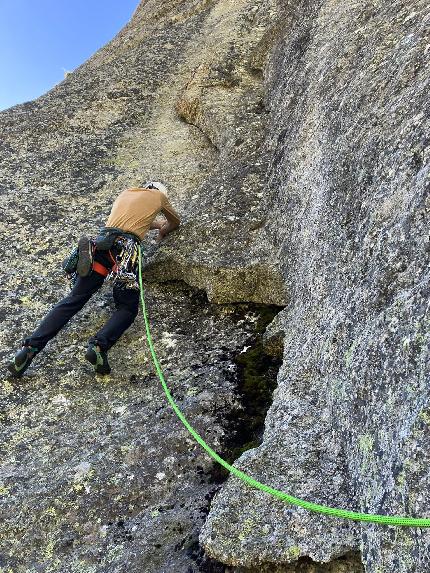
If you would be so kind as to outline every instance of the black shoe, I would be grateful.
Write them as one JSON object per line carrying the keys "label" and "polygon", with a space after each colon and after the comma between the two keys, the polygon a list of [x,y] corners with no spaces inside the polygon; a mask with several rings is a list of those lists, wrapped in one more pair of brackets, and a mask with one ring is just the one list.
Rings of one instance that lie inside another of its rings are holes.
{"label": "black shoe", "polygon": [[108,374],[112,371],[108,362],[107,352],[101,350],[97,350],[97,345],[90,344],[85,355],[86,360],[88,360],[94,367],[96,373],[103,374]]}
{"label": "black shoe", "polygon": [[88,276],[91,272],[93,261],[92,246],[91,242],[87,236],[83,236],[79,239],[78,246],[78,260],[76,268],[77,272],[79,276],[84,277]]}
{"label": "black shoe", "polygon": [[8,369],[14,377],[18,378],[22,376],[25,371],[30,365],[38,350],[36,348],[29,346],[24,346],[15,356],[12,362],[8,365]]}

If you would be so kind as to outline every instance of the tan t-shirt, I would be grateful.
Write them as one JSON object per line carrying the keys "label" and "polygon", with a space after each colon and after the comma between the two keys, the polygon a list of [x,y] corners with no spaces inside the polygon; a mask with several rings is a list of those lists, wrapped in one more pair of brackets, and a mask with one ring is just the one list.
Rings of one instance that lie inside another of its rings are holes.
{"label": "tan t-shirt", "polygon": [[158,214],[162,212],[177,220],[179,225],[180,220],[178,215],[171,205],[164,193],[156,189],[131,188],[123,191],[114,202],[110,215],[105,226],[119,228],[126,232],[131,232],[138,236],[142,240],[149,229],[151,224]]}

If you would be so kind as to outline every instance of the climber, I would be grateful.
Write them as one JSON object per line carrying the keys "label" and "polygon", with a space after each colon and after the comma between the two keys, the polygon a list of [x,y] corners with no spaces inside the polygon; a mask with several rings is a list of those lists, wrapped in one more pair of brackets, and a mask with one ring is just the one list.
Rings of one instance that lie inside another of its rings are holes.
{"label": "climber", "polygon": [[[81,237],[78,244],[73,286],[70,294],[53,307],[33,333],[23,341],[23,345],[7,368],[14,377],[20,377],[29,366],[33,359],[45,346],[85,304],[102,285],[107,275],[120,279],[118,270],[125,251],[133,254],[133,268],[123,275],[136,277],[138,264],[137,247],[149,230],[158,230],[157,241],[161,240],[169,233],[178,228],[181,220],[167,198],[167,189],[162,183],[150,181],[141,187],[124,190],[114,201],[111,212],[104,227],[96,238]],[[85,357],[94,367],[96,373],[109,374],[111,370],[108,360],[107,352],[133,322],[138,312],[139,298],[139,285],[134,288],[128,284],[113,280],[113,295],[116,309],[108,321],[89,341]],[[165,216],[165,220],[155,220],[159,213]]]}

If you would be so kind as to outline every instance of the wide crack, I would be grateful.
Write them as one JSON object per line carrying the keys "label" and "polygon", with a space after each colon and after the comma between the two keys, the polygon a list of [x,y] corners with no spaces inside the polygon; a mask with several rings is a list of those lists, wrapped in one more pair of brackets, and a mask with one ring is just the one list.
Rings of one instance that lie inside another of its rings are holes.
{"label": "wide crack", "polygon": [[[266,414],[272,403],[273,392],[277,385],[277,375],[282,362],[283,335],[278,333],[268,341],[263,338],[266,329],[283,307],[271,305],[261,305],[246,303],[219,306],[229,311],[237,324],[252,319],[255,323],[254,332],[250,335],[241,351],[233,356],[225,355],[225,360],[233,360],[236,370],[230,374],[230,380],[234,382],[242,409],[232,411],[228,414],[223,413],[223,426],[227,434],[220,455],[232,465],[245,451],[256,447],[262,443]],[[301,557],[295,563],[275,564],[271,563],[261,564],[254,568],[232,567],[207,557],[202,547],[196,542],[190,549],[190,554],[198,566],[199,573],[364,573],[360,552],[348,552],[328,563],[318,563],[307,557]],[[208,497],[208,511],[212,498],[228,477],[229,473],[222,465],[214,464],[211,476],[216,486]]]}
{"label": "wide crack", "polygon": [[[256,447],[262,443],[264,424],[267,412],[272,402],[272,395],[277,383],[277,375],[283,359],[279,356],[274,356],[267,353],[263,341],[263,335],[266,328],[283,307],[273,305],[237,304],[233,310],[238,322],[245,320],[251,316],[255,322],[254,332],[246,342],[242,351],[232,358],[237,369],[229,375],[234,380],[242,409],[238,411],[232,411],[226,418],[224,422],[227,437],[223,445],[221,456],[231,464],[244,452]],[[213,471],[213,478],[216,483],[221,483],[228,477],[228,471],[217,463]]]}
{"label": "wide crack", "polygon": [[361,556],[359,552],[349,552],[344,555],[339,557],[328,563],[318,563],[307,557],[300,557],[297,562],[288,564],[262,564],[255,568],[233,567],[226,567],[222,573],[363,573],[364,569],[361,560]]}
{"label": "wide crack", "polygon": [[[223,458],[232,463],[245,451],[259,445],[262,441],[265,417],[272,402],[272,395],[277,383],[277,375],[282,361],[280,356],[272,356],[266,352],[263,342],[263,335],[266,328],[283,307],[250,303],[238,303],[226,305],[210,305],[212,311],[221,315],[227,314],[231,320],[239,326],[246,324],[253,324],[253,328],[249,329],[249,335],[240,352],[223,347],[220,360],[232,363],[234,369],[226,372],[225,377],[236,389],[238,407],[229,412],[223,412],[217,422],[224,427],[226,437],[219,452]],[[225,573],[227,565],[209,558],[196,540],[187,550],[187,554],[196,563],[198,573]],[[228,476],[228,472],[221,465],[214,463],[211,474],[211,479],[215,487],[206,496],[207,506],[200,509],[204,514],[209,512],[211,500]],[[187,573],[194,573],[191,567]]]}

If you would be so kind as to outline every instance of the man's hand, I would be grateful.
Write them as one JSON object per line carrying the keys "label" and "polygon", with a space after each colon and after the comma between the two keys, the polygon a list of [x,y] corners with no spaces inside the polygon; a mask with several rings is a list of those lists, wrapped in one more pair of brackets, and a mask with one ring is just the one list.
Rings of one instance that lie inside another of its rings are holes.
{"label": "man's hand", "polygon": [[169,213],[163,213],[167,220],[163,222],[154,220],[151,224],[150,230],[156,229],[160,230],[156,238],[156,241],[159,242],[168,234],[178,228],[180,224],[179,217],[173,216]]}
{"label": "man's hand", "polygon": [[150,228],[150,230],[156,230],[156,229],[160,230],[164,224],[164,222],[155,220],[151,223]]}
{"label": "man's hand", "polygon": [[150,230],[159,230],[159,232],[157,236],[156,235],[156,240],[158,243],[162,239],[164,235],[160,235],[162,231],[161,231],[163,227],[166,223],[162,221],[158,220],[159,221],[155,220],[151,223],[150,228]]}
{"label": "man's hand", "polygon": [[159,232],[156,238],[156,241],[159,242],[164,238],[167,233],[168,235],[169,229],[170,231],[170,226],[168,222],[166,222],[159,227]]}

